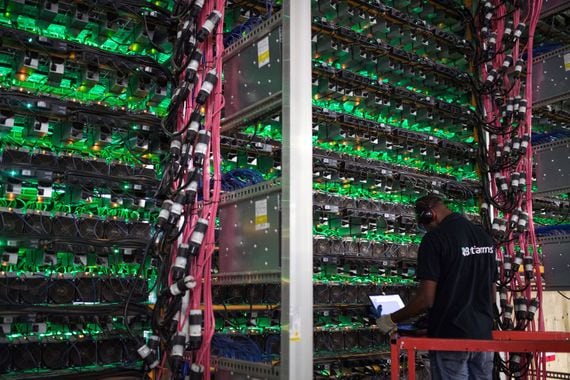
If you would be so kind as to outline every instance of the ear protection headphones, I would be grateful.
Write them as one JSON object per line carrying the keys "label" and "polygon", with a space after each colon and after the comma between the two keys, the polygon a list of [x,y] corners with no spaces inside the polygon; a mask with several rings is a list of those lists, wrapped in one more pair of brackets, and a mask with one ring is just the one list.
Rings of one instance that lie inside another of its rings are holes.
{"label": "ear protection headphones", "polygon": [[435,220],[435,214],[434,210],[430,207],[424,206],[425,205],[420,205],[416,207],[416,210],[417,222],[422,225],[427,225],[431,223],[431,222]]}

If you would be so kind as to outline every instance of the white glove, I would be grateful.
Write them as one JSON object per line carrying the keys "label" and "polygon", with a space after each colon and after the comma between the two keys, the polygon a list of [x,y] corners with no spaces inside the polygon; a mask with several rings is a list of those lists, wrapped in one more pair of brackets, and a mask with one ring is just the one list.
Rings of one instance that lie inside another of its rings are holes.
{"label": "white glove", "polygon": [[376,323],[379,329],[382,334],[391,334],[397,330],[397,326],[392,320],[389,314],[385,315],[383,315],[379,318],[376,319]]}

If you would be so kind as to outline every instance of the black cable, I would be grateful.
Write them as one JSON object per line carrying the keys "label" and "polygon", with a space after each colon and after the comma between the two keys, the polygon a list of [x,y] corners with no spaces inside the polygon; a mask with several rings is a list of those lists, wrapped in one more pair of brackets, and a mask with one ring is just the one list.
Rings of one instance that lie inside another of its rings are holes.
{"label": "black cable", "polygon": [[127,298],[125,304],[123,311],[123,320],[128,334],[133,338],[137,338],[131,331],[127,317],[128,313],[128,309],[134,293],[137,288],[137,283],[136,279],[140,277],[146,264],[147,259],[153,243],[157,235],[156,232],[148,242],[144,250],[144,253],[136,275],[134,276],[135,280],[132,285]]}
{"label": "black cable", "polygon": [[570,297],[567,296],[560,291],[557,291],[559,295],[560,295],[567,300],[569,300],[570,302]]}

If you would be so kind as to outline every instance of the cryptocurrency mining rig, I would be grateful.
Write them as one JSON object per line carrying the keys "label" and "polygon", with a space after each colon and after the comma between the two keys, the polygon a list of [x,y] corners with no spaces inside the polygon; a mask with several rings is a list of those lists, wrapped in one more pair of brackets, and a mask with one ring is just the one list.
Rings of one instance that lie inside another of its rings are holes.
{"label": "cryptocurrency mining rig", "polygon": [[[389,338],[380,334],[369,314],[369,294],[398,294],[406,303],[414,294],[417,250],[423,233],[416,223],[414,200],[430,192],[442,196],[451,209],[484,226],[495,239],[499,275],[496,329],[544,331],[543,289],[569,289],[564,246],[568,243],[569,183],[567,176],[570,59],[569,8],[564,1],[356,0],[4,0],[0,6],[0,378],[10,380],[57,377],[65,379],[326,379],[388,379],[391,371]],[[515,379],[546,372],[544,354],[509,353],[495,357],[495,371]],[[401,361],[402,375],[408,360],[416,360],[418,375],[429,377],[428,360],[420,355]]]}

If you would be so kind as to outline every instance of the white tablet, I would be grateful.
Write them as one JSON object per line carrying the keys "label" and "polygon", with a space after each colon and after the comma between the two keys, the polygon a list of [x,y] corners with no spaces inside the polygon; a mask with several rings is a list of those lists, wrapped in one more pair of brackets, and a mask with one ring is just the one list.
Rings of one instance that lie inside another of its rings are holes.
{"label": "white tablet", "polygon": [[379,305],[382,305],[382,315],[390,314],[399,310],[405,306],[401,298],[398,294],[393,295],[369,295],[370,300],[375,309],[377,309]]}

